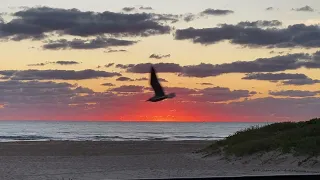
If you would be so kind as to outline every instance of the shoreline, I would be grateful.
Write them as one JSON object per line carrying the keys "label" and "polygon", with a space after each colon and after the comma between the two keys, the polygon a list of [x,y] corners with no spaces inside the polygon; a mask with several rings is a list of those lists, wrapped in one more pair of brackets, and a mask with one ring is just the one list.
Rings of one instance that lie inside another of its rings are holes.
{"label": "shoreline", "polygon": [[[4,142],[0,142],[0,156],[97,156],[120,155],[150,154],[187,153],[192,153],[192,152],[205,147],[209,145],[215,141],[213,140],[194,140],[172,141],[103,141],[73,141],[65,140],[63,141],[26,141]],[[131,151],[132,149],[137,151]]]}
{"label": "shoreline", "polygon": [[258,157],[254,156],[228,159],[219,155],[216,155],[204,158],[201,153],[195,153],[196,151],[204,148],[215,141],[196,141],[192,140],[190,141],[44,141],[4,142],[0,142],[0,179],[17,180],[24,179],[29,180],[40,180],[45,179],[52,180],[63,179],[81,180],[104,179],[130,179],[153,178],[205,177],[220,176],[270,175],[283,174],[309,174],[320,173],[320,164],[313,165],[309,163],[298,166],[298,162],[303,160],[304,157],[294,157],[268,153]]}

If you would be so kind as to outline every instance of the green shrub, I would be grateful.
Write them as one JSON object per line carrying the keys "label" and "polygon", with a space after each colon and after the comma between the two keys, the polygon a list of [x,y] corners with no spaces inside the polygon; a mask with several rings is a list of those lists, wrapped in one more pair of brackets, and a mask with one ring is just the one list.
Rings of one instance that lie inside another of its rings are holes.
{"label": "green shrub", "polygon": [[279,150],[285,153],[289,153],[292,152],[296,155],[310,155],[315,156],[319,155],[320,151],[320,118],[316,118],[309,121],[303,122],[292,122],[276,123],[268,125],[261,127],[251,127],[245,130],[239,131],[232,135],[222,140],[217,141],[208,147],[202,150],[209,153],[213,153],[222,152],[228,155],[233,155],[240,156],[249,155],[260,152],[267,152],[275,150]]}

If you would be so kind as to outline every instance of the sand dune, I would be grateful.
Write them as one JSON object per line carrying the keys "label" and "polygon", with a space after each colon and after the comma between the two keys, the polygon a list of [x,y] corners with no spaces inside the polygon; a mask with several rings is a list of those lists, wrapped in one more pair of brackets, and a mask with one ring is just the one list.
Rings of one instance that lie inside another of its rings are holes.
{"label": "sand dune", "polygon": [[319,159],[307,159],[304,157],[293,157],[289,155],[282,155],[275,153],[271,153],[252,156],[244,158],[231,158],[227,159],[221,156],[214,156],[203,158],[201,154],[191,153],[206,146],[212,142],[206,141],[188,141],[166,142],[162,141],[122,142],[62,142],[52,141],[50,142],[26,142],[0,143],[0,179],[9,180],[19,180],[24,179],[29,180],[45,180],[43,179],[54,180],[70,179],[77,180],[128,179],[141,178],[195,177],[214,176],[250,175],[273,174],[289,174],[320,173],[320,168]]}

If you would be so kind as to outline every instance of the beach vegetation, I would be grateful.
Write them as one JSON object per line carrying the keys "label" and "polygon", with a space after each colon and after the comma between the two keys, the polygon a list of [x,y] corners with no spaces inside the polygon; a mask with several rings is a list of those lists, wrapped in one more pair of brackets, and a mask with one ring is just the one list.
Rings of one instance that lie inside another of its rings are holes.
{"label": "beach vegetation", "polygon": [[318,156],[320,153],[320,118],[316,118],[308,121],[298,122],[287,122],[275,123],[259,127],[260,126],[251,127],[247,129],[239,131],[234,134],[229,136],[226,138],[215,142],[201,151],[209,154],[222,153],[226,155],[231,155],[240,156],[251,155],[255,153],[260,153],[274,151],[280,151],[284,153],[291,153],[295,155],[299,155]]}

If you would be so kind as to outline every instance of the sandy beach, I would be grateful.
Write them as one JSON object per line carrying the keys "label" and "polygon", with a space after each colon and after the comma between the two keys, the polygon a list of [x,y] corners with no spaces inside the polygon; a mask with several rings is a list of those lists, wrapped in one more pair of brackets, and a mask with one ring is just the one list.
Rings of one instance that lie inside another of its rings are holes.
{"label": "sandy beach", "polygon": [[320,158],[293,157],[289,155],[282,155],[276,152],[241,158],[231,158],[227,159],[219,155],[203,158],[203,154],[193,153],[198,150],[212,143],[211,141],[135,141],[113,142],[94,142],[86,141],[82,142],[60,141],[49,141],[47,142],[20,142],[0,143],[0,179],[7,180],[42,180],[46,179],[51,180],[60,180],[64,179],[81,180],[124,179],[152,178],[187,177],[227,176],[242,175],[283,174],[291,174],[320,173]]}

